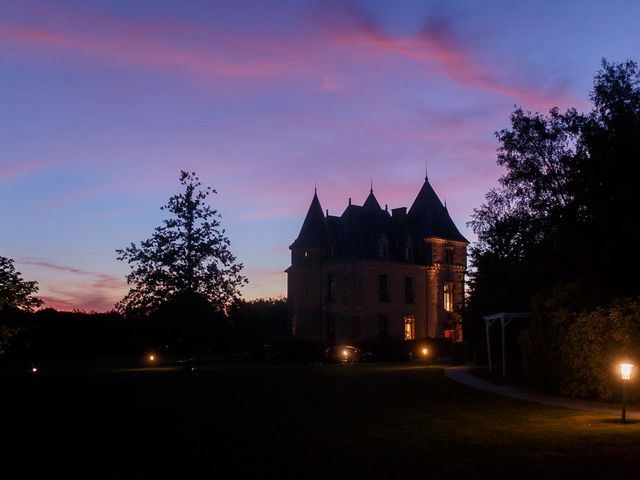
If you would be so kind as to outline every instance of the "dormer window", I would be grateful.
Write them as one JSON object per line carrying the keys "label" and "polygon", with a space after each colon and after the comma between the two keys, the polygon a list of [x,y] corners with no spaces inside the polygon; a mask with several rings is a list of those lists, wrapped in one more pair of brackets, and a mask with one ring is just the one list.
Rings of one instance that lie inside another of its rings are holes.
{"label": "dormer window", "polygon": [[386,258],[387,256],[387,247],[386,243],[382,242],[379,245],[379,258]]}
{"label": "dormer window", "polygon": [[308,250],[304,250],[303,254],[305,258],[308,258],[310,256],[310,252]]}

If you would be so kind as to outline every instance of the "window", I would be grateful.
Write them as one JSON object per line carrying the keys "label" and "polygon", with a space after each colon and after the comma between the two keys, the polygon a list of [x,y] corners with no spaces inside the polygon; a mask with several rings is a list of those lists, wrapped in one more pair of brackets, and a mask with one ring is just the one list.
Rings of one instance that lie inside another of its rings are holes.
{"label": "window", "polygon": [[335,316],[332,315],[327,317],[327,339],[331,341],[335,339]]}
{"label": "window", "polygon": [[404,339],[407,340],[414,340],[415,338],[415,320],[413,316],[405,316],[404,319]]}
{"label": "window", "polygon": [[379,245],[379,250],[378,254],[379,258],[386,258],[387,256],[387,246],[385,243],[381,242]]}
{"label": "window", "polygon": [[445,263],[449,265],[452,265],[454,262],[454,253],[453,249],[447,248],[445,251]]}
{"label": "window", "polygon": [[443,291],[444,310],[448,312],[453,312],[453,283],[445,283]]}
{"label": "window", "polygon": [[307,258],[309,257],[310,253],[308,250],[304,250],[304,257]]}
{"label": "window", "polygon": [[386,339],[388,336],[388,317],[382,314],[379,318],[379,335],[380,339]]}
{"label": "window", "polygon": [[408,245],[406,247],[405,245],[404,255],[406,261],[407,259],[407,261],[411,259],[411,249]]}
{"label": "window", "polygon": [[336,290],[336,282],[335,275],[331,273],[328,277],[327,299],[329,301],[333,301],[335,300]]}
{"label": "window", "polygon": [[444,338],[448,339],[452,339],[454,338],[455,330],[451,329],[447,329],[443,331],[444,335]]}
{"label": "window", "polygon": [[388,302],[389,300],[388,283],[388,276],[386,275],[379,275],[379,300],[383,302]]}
{"label": "window", "polygon": [[413,282],[413,278],[411,277],[405,277],[404,281],[404,285],[405,303],[414,303],[415,299],[414,295]]}

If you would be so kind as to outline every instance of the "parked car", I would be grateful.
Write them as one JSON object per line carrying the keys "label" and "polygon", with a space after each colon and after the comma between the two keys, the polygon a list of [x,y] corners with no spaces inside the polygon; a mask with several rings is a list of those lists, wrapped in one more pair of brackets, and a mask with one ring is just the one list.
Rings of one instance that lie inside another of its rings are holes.
{"label": "parked car", "polygon": [[336,345],[326,349],[325,354],[325,361],[329,363],[356,363],[369,361],[373,357],[371,353],[350,345]]}

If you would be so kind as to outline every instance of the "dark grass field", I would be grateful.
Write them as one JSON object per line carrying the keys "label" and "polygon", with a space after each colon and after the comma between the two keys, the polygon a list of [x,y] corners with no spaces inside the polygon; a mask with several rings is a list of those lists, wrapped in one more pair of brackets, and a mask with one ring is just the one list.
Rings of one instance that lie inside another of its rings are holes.
{"label": "dark grass field", "polygon": [[385,364],[282,366],[223,365],[204,367],[193,372],[168,369],[86,370],[43,372],[36,375],[2,375],[2,465],[0,476],[4,479],[35,478],[137,479],[228,478],[398,479],[433,478],[632,478],[640,473],[640,423],[621,424],[619,418],[538,405],[476,391],[444,378],[442,366],[411,363]]}

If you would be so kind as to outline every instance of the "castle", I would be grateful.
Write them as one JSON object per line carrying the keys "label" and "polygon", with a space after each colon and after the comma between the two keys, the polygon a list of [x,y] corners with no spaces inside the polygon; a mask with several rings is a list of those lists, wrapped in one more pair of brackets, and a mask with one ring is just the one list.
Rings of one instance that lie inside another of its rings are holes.
{"label": "castle", "polygon": [[291,333],[298,337],[334,343],[360,343],[377,340],[410,340],[448,338],[454,341],[462,341],[461,317],[458,311],[464,300],[464,279],[468,242],[455,226],[447,210],[426,178],[411,208],[382,209],[372,190],[361,207],[350,202],[340,217],[325,214],[315,192],[297,239],[291,245],[291,265],[287,270],[288,286],[289,318]]}

